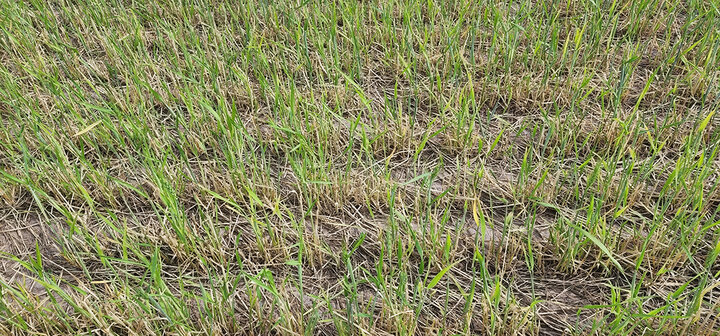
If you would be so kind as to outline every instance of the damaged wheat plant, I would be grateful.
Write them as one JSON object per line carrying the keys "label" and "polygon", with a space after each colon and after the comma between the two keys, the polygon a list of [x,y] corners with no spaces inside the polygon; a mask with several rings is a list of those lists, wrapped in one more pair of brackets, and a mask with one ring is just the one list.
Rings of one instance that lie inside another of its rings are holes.
{"label": "damaged wheat plant", "polygon": [[720,115],[720,5],[715,1],[646,0],[482,1],[333,0],[325,1],[121,0],[41,1],[0,0],[0,335],[695,335],[720,333]]}

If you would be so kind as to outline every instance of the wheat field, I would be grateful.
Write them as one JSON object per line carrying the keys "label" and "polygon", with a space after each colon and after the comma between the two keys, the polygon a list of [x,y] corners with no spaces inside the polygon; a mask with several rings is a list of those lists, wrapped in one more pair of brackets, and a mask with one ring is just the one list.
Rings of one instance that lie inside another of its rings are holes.
{"label": "wheat field", "polygon": [[720,2],[713,0],[519,0],[511,1],[425,0],[230,1],[222,0],[0,0],[0,335],[720,335],[720,115]]}

